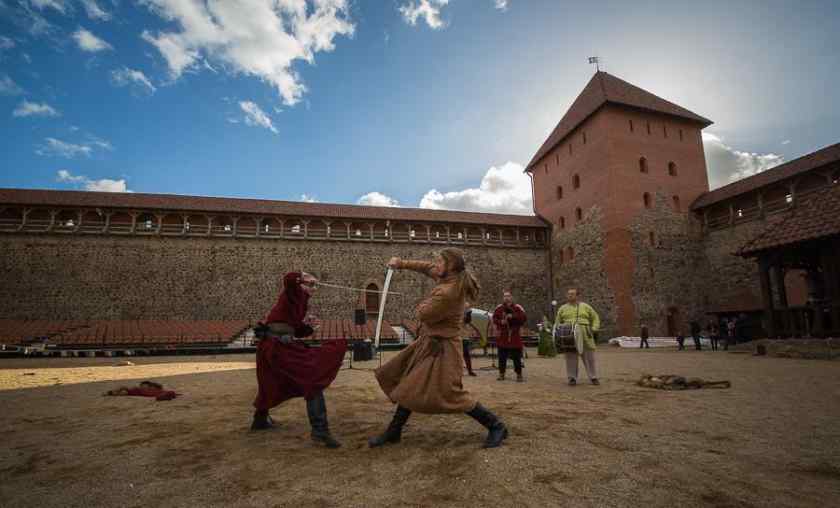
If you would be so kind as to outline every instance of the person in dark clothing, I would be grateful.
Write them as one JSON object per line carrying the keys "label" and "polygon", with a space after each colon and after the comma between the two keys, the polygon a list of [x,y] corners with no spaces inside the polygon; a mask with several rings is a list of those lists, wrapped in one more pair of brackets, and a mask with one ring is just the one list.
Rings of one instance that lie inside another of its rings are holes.
{"label": "person in dark clothing", "polygon": [[503,302],[494,311],[492,319],[498,333],[497,342],[499,357],[499,375],[498,380],[503,381],[505,377],[507,359],[512,358],[517,382],[523,382],[522,367],[522,356],[524,345],[521,336],[521,327],[528,321],[524,308],[514,302],[512,292],[506,289],[503,293]]}
{"label": "person in dark clothing", "polygon": [[678,350],[684,350],[684,342],[685,338],[682,332],[678,332],[676,339],[676,340],[678,344]]}
{"label": "person in dark clothing", "polygon": [[[469,376],[477,376],[472,367],[471,356],[471,338],[463,335],[462,340],[462,345],[464,362]],[[469,324],[472,320],[472,309],[468,307],[465,311],[464,320],[464,324]]]}
{"label": "person in dark clothing", "polygon": [[731,338],[728,320],[723,319],[719,327],[719,331],[720,339],[723,344],[724,351],[728,350]]}
{"label": "person in dark clothing", "polygon": [[640,336],[641,340],[640,341],[640,348],[650,348],[648,341],[649,337],[648,327],[644,324],[641,325]]}
{"label": "person in dark clothing", "polygon": [[695,349],[699,351],[702,350],[700,339],[701,325],[696,321],[692,321],[690,325],[690,329],[693,340],[695,345]]}
{"label": "person in dark clothing", "polygon": [[718,344],[719,338],[717,325],[713,322],[709,322],[707,326],[707,330],[710,340],[712,351],[718,351]]}

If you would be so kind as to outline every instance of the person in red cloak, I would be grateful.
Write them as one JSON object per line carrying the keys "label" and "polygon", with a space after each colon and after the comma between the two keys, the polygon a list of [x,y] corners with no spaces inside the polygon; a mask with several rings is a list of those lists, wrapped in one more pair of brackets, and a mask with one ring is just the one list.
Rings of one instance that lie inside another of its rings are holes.
{"label": "person in red cloak", "polygon": [[521,327],[528,321],[524,308],[514,302],[511,290],[504,290],[503,295],[503,302],[494,311],[492,320],[498,332],[497,345],[499,356],[499,375],[498,380],[504,381],[508,357],[513,360],[518,382],[523,382],[522,369],[522,354],[524,346],[520,332]]}
{"label": "person in red cloak", "polygon": [[293,339],[310,337],[315,332],[307,317],[308,302],[317,279],[303,272],[291,272],[284,276],[282,290],[277,301],[265,319],[265,325],[270,331],[270,336],[259,341],[256,354],[258,391],[254,404],[255,411],[251,430],[260,430],[274,427],[269,414],[270,409],[293,397],[305,397],[308,416],[312,428],[311,439],[332,449],[341,445],[329,432],[326,405],[323,392],[335,379],[343,361],[347,349],[346,340],[334,340],[324,341],[315,348]]}

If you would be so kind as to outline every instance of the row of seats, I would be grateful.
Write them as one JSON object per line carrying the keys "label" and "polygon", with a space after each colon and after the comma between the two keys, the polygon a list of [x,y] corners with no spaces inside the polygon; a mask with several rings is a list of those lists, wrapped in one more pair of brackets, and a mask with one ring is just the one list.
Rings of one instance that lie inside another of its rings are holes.
{"label": "row of seats", "polygon": [[222,344],[230,342],[250,327],[250,322],[246,320],[215,321],[211,320],[195,321],[122,320],[58,321],[34,320],[0,320],[0,344],[18,345],[41,341],[60,346],[99,346],[170,344],[174,345],[189,344]]}

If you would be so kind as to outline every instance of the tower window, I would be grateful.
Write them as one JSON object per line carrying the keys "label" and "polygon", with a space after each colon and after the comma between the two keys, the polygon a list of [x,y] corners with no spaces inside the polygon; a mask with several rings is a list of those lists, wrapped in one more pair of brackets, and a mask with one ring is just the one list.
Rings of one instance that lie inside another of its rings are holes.
{"label": "tower window", "polygon": [[674,196],[672,197],[674,210],[678,212],[682,211],[681,210],[680,200],[679,196]]}
{"label": "tower window", "polygon": [[580,188],[580,180],[579,175],[575,174],[573,177],[573,188],[576,189]]}
{"label": "tower window", "polygon": [[639,160],[639,168],[641,173],[648,173],[648,166],[647,161],[645,157],[641,157]]}
{"label": "tower window", "polygon": [[653,231],[650,231],[648,237],[649,242],[650,246],[654,246],[655,244],[655,235]]}
{"label": "tower window", "polygon": [[668,174],[671,176],[677,176],[677,168],[676,164],[672,161],[668,163]]}
{"label": "tower window", "polygon": [[579,207],[577,207],[575,213],[577,222],[582,220],[582,209]]}
{"label": "tower window", "polygon": [[585,132],[583,132],[582,135],[583,144],[586,144],[587,142],[587,137]]}
{"label": "tower window", "polygon": [[649,209],[650,207],[651,209],[651,197],[649,193],[645,192],[643,196],[644,207]]}
{"label": "tower window", "polygon": [[568,147],[569,155],[572,155],[572,143],[570,143],[572,142],[568,143]]}
{"label": "tower window", "polygon": [[667,129],[666,125],[663,125],[663,134],[664,138],[667,138],[668,136]]}
{"label": "tower window", "polygon": [[681,129],[679,129],[679,140],[682,141],[683,141],[683,130]]}
{"label": "tower window", "polygon": [[559,200],[563,198],[563,188],[562,186],[558,186],[556,190],[557,199]]}
{"label": "tower window", "polygon": [[559,219],[559,225],[560,229],[565,229],[565,217],[561,216]]}
{"label": "tower window", "polygon": [[570,245],[566,250],[566,256],[568,260],[569,261],[573,261],[574,257],[574,250]]}
{"label": "tower window", "polygon": [[647,132],[650,136],[651,132],[651,126],[650,122],[647,122]]}
{"label": "tower window", "polygon": [[632,119],[630,119],[629,122],[629,129],[631,133],[634,132],[634,124]]}

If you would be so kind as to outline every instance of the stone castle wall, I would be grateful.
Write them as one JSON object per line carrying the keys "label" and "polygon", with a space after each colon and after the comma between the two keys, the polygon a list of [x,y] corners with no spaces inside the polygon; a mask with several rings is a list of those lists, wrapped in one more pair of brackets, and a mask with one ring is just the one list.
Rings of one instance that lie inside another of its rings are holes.
{"label": "stone castle wall", "polygon": [[[262,319],[277,297],[280,276],[287,271],[306,269],[327,282],[361,288],[372,282],[383,285],[386,262],[390,256],[427,259],[440,246],[306,240],[193,238],[23,234],[5,234],[0,239],[0,318],[27,319]],[[550,297],[547,250],[467,245],[464,250],[483,288],[477,308],[493,309],[501,300],[502,289],[509,286],[526,309],[543,308]],[[431,280],[409,272],[399,272],[392,281],[392,291],[405,292],[405,297],[389,296],[385,318],[395,322],[412,316],[417,300],[431,288]],[[358,293],[321,287],[312,301],[312,310],[324,319],[351,319],[359,301]],[[539,313],[529,315],[535,324]]]}

